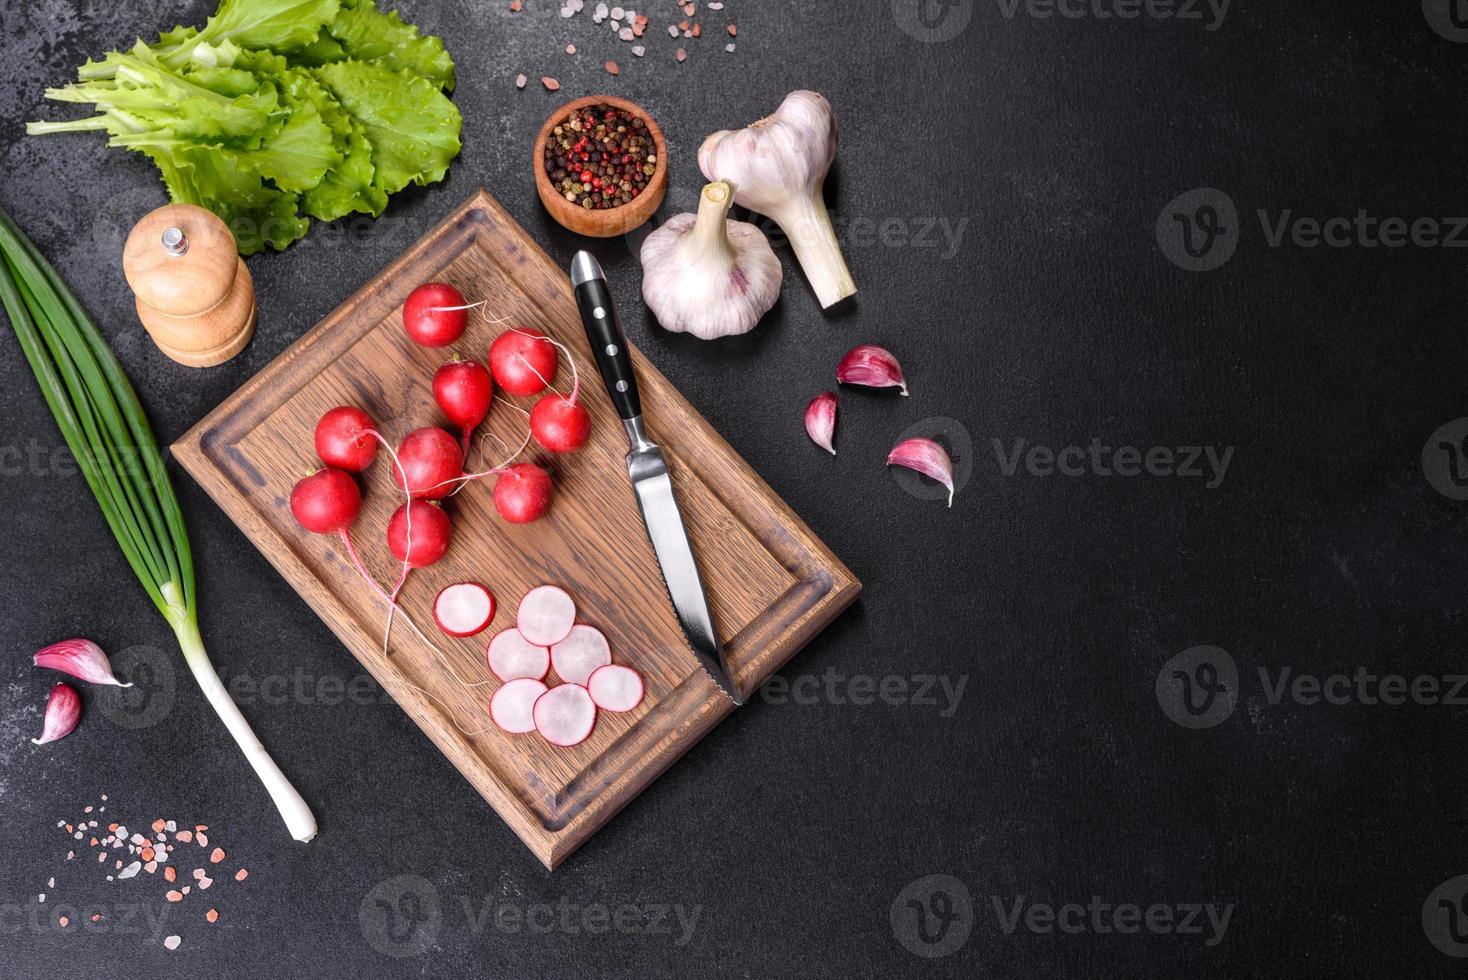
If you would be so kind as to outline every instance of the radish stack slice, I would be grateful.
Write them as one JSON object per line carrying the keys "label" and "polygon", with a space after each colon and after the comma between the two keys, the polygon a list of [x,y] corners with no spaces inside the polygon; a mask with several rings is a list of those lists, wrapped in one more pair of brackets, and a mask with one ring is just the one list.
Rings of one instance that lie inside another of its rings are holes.
{"label": "radish stack slice", "polygon": [[466,637],[475,635],[485,629],[493,618],[495,610],[494,596],[483,586],[474,582],[464,582],[446,586],[436,597],[434,605],[434,617],[441,630],[447,635],[454,637]]}
{"label": "radish stack slice", "polygon": [[578,624],[574,626],[566,637],[551,648],[552,664],[557,674],[563,681],[584,686],[594,670],[613,662],[608,642],[600,631],[590,626]]}
{"label": "radish stack slice", "polygon": [[505,732],[513,734],[527,733],[536,729],[534,706],[548,689],[540,680],[529,678],[519,678],[506,682],[490,699],[490,715],[495,724]]}
{"label": "radish stack slice", "polygon": [[566,638],[574,625],[576,612],[574,601],[565,591],[555,586],[545,585],[533,589],[526,594],[519,606],[517,616],[518,628],[526,640],[539,646],[550,647]]}
{"label": "radish stack slice", "polygon": [[614,712],[630,711],[643,701],[644,685],[641,677],[634,669],[625,666],[608,664],[593,671],[586,685],[590,696],[597,707]]}
{"label": "radish stack slice", "polygon": [[563,747],[573,746],[585,740],[594,728],[597,709],[586,688],[576,684],[564,683],[548,690],[535,701],[533,708],[534,726],[548,742]]}
{"label": "radish stack slice", "polygon": [[487,650],[488,666],[497,677],[505,681],[523,678],[544,679],[550,668],[550,651],[546,648],[529,643],[516,628],[510,628],[495,635],[489,643]]}

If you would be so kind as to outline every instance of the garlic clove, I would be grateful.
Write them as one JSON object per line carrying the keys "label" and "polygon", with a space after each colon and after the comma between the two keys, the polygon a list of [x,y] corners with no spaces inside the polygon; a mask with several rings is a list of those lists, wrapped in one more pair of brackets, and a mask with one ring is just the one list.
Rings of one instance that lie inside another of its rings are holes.
{"label": "garlic clove", "polygon": [[837,410],[837,398],[833,392],[823,392],[815,397],[809,404],[804,415],[805,428],[811,440],[818,446],[824,449],[834,456],[836,452],[833,443]]}
{"label": "garlic clove", "polygon": [[763,233],[754,225],[726,218],[735,198],[732,186],[720,180],[703,188],[697,214],[678,214],[646,238],[639,255],[643,268],[642,296],[662,327],[673,332],[687,332],[706,340],[749,332],[778,300],[783,271]]}
{"label": "garlic clove", "polygon": [[951,460],[941,445],[928,438],[911,438],[900,442],[889,454],[886,464],[901,466],[913,470],[942,484],[949,492],[948,506],[951,507],[955,490],[953,481]]}
{"label": "garlic clove", "polygon": [[876,345],[860,345],[847,352],[838,365],[836,374],[838,382],[876,388],[891,387],[900,387],[903,397],[909,394],[901,366],[893,354],[883,347]]}
{"label": "garlic clove", "polygon": [[35,653],[33,660],[35,666],[57,670],[89,683],[131,687],[131,683],[123,684],[115,676],[106,655],[100,647],[90,640],[75,638],[61,641],[46,647]]}
{"label": "garlic clove", "polygon": [[81,714],[81,702],[78,693],[71,687],[64,683],[59,682],[53,688],[46,704],[41,737],[31,740],[33,744],[40,745],[56,741],[71,733],[78,725]]}

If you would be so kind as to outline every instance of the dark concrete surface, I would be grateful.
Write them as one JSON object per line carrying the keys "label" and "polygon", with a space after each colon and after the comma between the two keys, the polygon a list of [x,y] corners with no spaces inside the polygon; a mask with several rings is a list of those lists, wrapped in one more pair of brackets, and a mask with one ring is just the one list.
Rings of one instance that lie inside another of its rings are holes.
{"label": "dark concrete surface", "polygon": [[[1462,666],[1468,506],[1456,476],[1468,410],[1464,340],[1465,44],[1443,4],[1234,3],[1223,12],[1189,4],[726,0],[739,47],[706,36],[680,67],[658,25],[641,61],[584,13],[566,22],[539,0],[514,17],[502,0],[403,0],[405,16],[444,36],[458,64],[465,148],[443,185],[406,192],[357,236],[320,229],[284,253],[252,258],[262,320],[253,344],[225,367],[191,372],[161,358],[135,321],[118,262],[123,233],[164,195],[149,163],[85,136],[24,139],[21,126],[81,61],[177,22],[201,23],[213,4],[8,0],[0,17],[0,201],[58,266],[114,343],[165,442],[178,436],[482,184],[559,260],[586,243],[551,225],[533,196],[528,142],[558,97],[512,87],[515,73],[558,75],[566,98],[603,88],[642,101],[665,127],[675,174],[664,216],[692,205],[701,137],[769,112],[789,89],[813,86],[832,97],[843,131],[830,197],[861,293],[852,307],[822,316],[789,254],[783,301],[751,336],[714,345],[662,332],[637,300],[638,268],[629,242],[599,245],[633,338],[866,584],[861,601],[559,870],[549,875],[439,754],[185,474],[175,474],[199,562],[203,630],[260,737],[317,811],[322,833],[309,847],[289,842],[266,796],[176,658],[170,634],[130,577],[8,331],[0,331],[3,521],[0,693],[0,975],[8,977],[774,977],[1431,976],[1459,972],[1465,889]],[[99,868],[65,863],[68,821],[104,792],[113,816],[140,828],[159,815],[202,824],[252,877],[166,904],[157,882],[104,882]],[[60,744],[32,747],[50,677],[28,665],[42,643],[82,633],[131,663],[175,664],[136,675],[151,699],[143,728],[105,692],[87,688],[84,725]],[[843,390],[836,459],[805,441],[800,411],[856,342],[888,344],[908,369],[910,399]],[[952,509],[907,493],[881,462],[907,431],[943,435],[966,477]],[[60,904],[107,911],[99,929],[58,928]],[[1314,244],[1303,216],[1328,225],[1335,244]]]}

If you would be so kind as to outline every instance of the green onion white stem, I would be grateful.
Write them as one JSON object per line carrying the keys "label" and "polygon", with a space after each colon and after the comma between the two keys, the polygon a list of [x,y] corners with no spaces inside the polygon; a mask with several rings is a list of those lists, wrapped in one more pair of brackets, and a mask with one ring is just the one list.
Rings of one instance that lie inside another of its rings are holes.
{"label": "green onion white stem", "polygon": [[207,655],[198,626],[194,566],[183,517],[146,416],[118,361],[84,310],[54,270],[4,212],[0,212],[0,295],[20,344],[52,412],[125,557],[142,586],[175,633],[190,670],[270,794],[294,839],[307,842],[316,835],[316,822],[307,804],[265,751],[219,679]]}

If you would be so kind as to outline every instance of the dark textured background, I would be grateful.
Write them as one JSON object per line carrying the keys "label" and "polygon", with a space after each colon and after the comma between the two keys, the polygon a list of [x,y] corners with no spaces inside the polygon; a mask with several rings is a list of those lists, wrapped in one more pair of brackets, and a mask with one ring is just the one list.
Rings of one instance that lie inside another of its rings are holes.
{"label": "dark textured background", "polygon": [[[501,0],[403,0],[406,17],[444,35],[458,64],[465,147],[445,184],[405,193],[354,241],[319,230],[283,254],[252,258],[262,320],[255,341],[226,367],[189,372],[160,357],[135,321],[118,262],[122,233],[163,195],[149,164],[87,136],[23,139],[21,125],[85,57],[209,12],[204,2],[7,1],[0,23],[0,201],[55,262],[113,341],[165,442],[173,440],[482,184],[559,260],[583,244],[544,217],[529,182],[528,141],[557,100],[535,86],[515,92],[514,73],[559,75],[565,98],[602,88],[643,101],[665,126],[675,173],[667,215],[694,200],[694,151],[706,132],[756,119],[801,85],[830,95],[843,129],[832,203],[843,220],[894,221],[887,245],[848,232],[846,253],[862,292],[852,308],[823,317],[789,255],[783,302],[750,337],[714,345],[660,332],[637,300],[638,266],[625,242],[600,247],[632,337],[865,582],[863,599],[786,668],[783,677],[966,677],[958,707],[846,703],[844,679],[807,705],[758,698],[718,728],[553,875],[547,873],[394,705],[253,701],[245,709],[261,738],[317,811],[321,837],[297,847],[186,673],[163,722],[134,732],[111,724],[95,689],[79,732],[46,749],[29,746],[51,678],[28,666],[32,649],[67,634],[172,652],[172,637],[132,581],[82,480],[51,465],[14,465],[15,452],[47,452],[61,440],[8,331],[0,331],[0,441],[5,447],[0,688],[0,921],[4,976],[749,976],[1053,976],[1444,975],[1460,967],[1428,942],[1419,915],[1431,890],[1464,871],[1462,707],[1269,704],[1256,669],[1451,675],[1462,660],[1465,507],[1424,480],[1418,454],[1435,428],[1465,413],[1462,252],[1447,248],[1269,247],[1254,213],[1444,217],[1465,214],[1462,83],[1468,47],[1434,33],[1418,4],[1236,3],[1216,31],[1202,21],[1006,17],[999,1],[938,3],[927,35],[897,2],[727,2],[741,33],[735,55],[707,36],[680,68],[659,25],[641,62],[585,14],[565,23],[535,0],[516,18]],[[359,666],[187,476],[177,476],[201,572],[202,618],[212,656],[226,676],[355,679]],[[53,825],[101,794],[134,826],[163,814],[204,822],[253,876],[206,893],[225,919],[205,928],[198,900],[165,907],[153,882],[128,889],[61,859],[69,842]],[[1226,480],[1002,475],[991,440],[1087,445],[1096,436],[1111,445],[1236,447]],[[1004,932],[993,908],[1026,902],[1235,903],[1225,937]],[[1227,191],[1241,214],[1239,251],[1217,272],[1182,272],[1159,249],[1153,226],[1171,198],[1202,185]],[[1227,649],[1242,674],[1239,708],[1217,727],[1193,732],[1169,721],[1153,691],[1162,664],[1199,643]],[[908,368],[911,399],[844,392],[836,460],[806,442],[800,411],[855,342],[887,343]],[[472,908],[699,906],[693,936],[478,928],[465,916]],[[908,495],[880,464],[898,433],[958,419],[971,475],[952,510]],[[417,875],[441,902],[422,954],[394,960],[372,948],[358,914],[381,881]],[[973,895],[972,935],[946,958],[921,944],[900,891],[927,874],[952,875]],[[145,903],[186,941],[171,955],[147,934],[64,933],[44,923],[55,903]],[[937,217],[968,221],[955,255],[900,240]]]}

